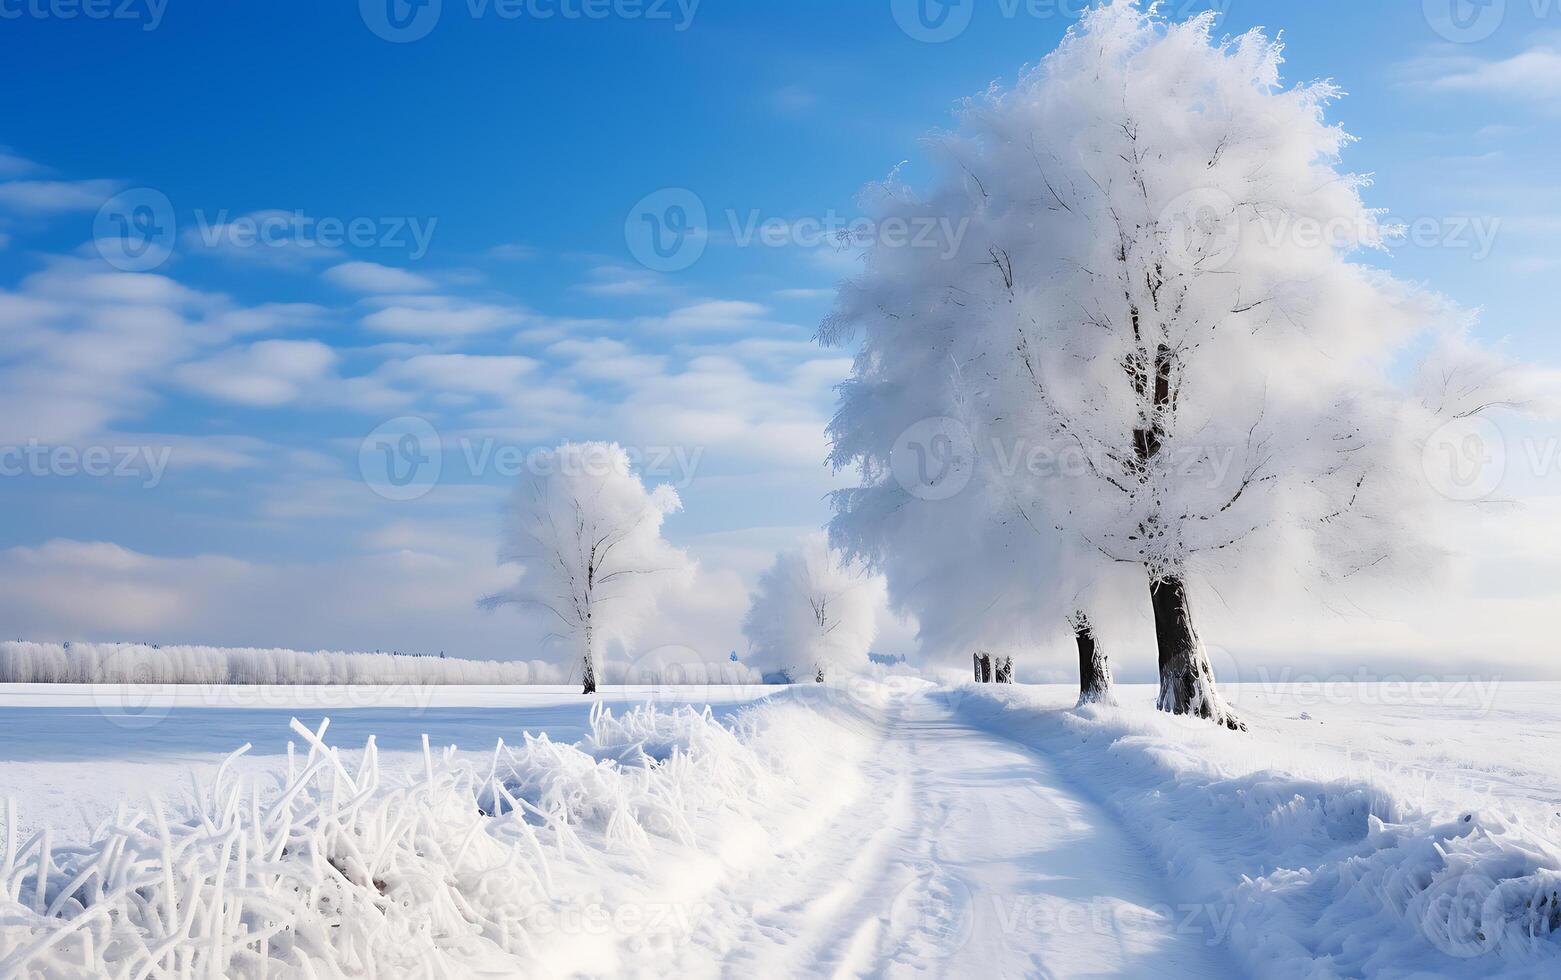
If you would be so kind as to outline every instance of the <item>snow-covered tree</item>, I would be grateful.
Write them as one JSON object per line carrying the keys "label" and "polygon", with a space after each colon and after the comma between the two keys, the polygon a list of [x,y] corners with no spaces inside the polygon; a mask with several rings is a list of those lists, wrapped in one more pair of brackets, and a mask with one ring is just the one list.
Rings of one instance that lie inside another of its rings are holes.
{"label": "snow-covered tree", "polygon": [[[1106,617],[1076,595],[1120,601],[1122,582],[1104,564],[1146,572],[1158,648],[1161,709],[1241,727],[1221,696],[1191,612],[1190,582],[1282,568],[1295,585],[1373,568],[1408,550],[1387,533],[1356,536],[1367,525],[1410,531],[1401,516],[1426,499],[1403,443],[1423,420],[1406,422],[1407,395],[1388,375],[1388,362],[1422,331],[1454,320],[1434,301],[1350,259],[1388,234],[1360,199],[1365,180],[1339,169],[1347,135],[1323,117],[1337,91],[1331,84],[1280,85],[1281,47],[1257,30],[1227,42],[1211,38],[1212,15],[1173,24],[1134,0],[1114,0],[1088,12],[1055,52],[1009,89],[994,89],[965,105],[959,131],[934,140],[942,177],[925,199],[895,178],[872,189],[867,206],[881,219],[959,230],[931,247],[875,242],[865,274],[843,286],[821,340],[863,343],[832,428],[834,465],[858,467],[863,486],[837,496],[836,540],[880,563],[898,600],[909,595],[924,626],[941,600],[955,623],[975,617],[1009,630],[1004,604],[1034,602],[1046,615],[1020,619],[1032,626],[1072,612],[1082,656]],[[925,429],[946,429],[941,480],[919,485],[905,452],[928,459]],[[983,577],[1013,575],[1020,591],[983,604]]]}
{"label": "snow-covered tree", "polygon": [[564,444],[536,457],[515,493],[500,555],[501,561],[522,566],[522,577],[516,587],[483,600],[485,606],[512,604],[539,611],[581,664],[585,694],[595,693],[605,644],[613,640],[627,642],[642,619],[654,609],[659,591],[694,574],[688,555],[666,542],[660,533],[664,518],[681,507],[675,489],[664,484],[649,492],[632,468],[627,453],[615,443]]}
{"label": "snow-covered tree", "polygon": [[762,574],[742,628],[750,643],[750,662],[759,669],[785,674],[792,683],[821,682],[840,674],[865,669],[880,615],[886,604],[884,581],[830,546],[825,534],[810,535],[799,548],[780,554],[773,565]]}
{"label": "snow-covered tree", "polygon": [[[1083,609],[1092,609],[1096,620],[1125,615],[1130,595],[1141,596],[1140,582],[1072,536],[1061,533],[1045,512],[1019,505],[1007,492],[989,453],[975,453],[977,442],[990,447],[990,434],[946,415],[900,443],[870,485],[839,493],[831,533],[836,545],[885,577],[892,608],[918,623],[918,642],[923,660],[963,670],[976,653],[999,651],[998,659],[1023,658],[1052,643],[1062,629],[1091,621]],[[947,439],[957,446],[944,479],[964,487],[947,500],[916,472],[905,472],[907,456],[914,471],[919,453],[936,454]],[[909,419],[959,411],[956,405],[939,406],[935,383],[919,391],[926,404],[902,409]],[[1109,700],[1110,669],[1101,669],[1080,683],[1092,691],[1091,700]],[[874,410],[873,401],[849,395],[835,426],[847,425],[854,409]],[[906,423],[890,420],[881,431],[889,441]],[[847,435],[837,427],[837,453]]]}

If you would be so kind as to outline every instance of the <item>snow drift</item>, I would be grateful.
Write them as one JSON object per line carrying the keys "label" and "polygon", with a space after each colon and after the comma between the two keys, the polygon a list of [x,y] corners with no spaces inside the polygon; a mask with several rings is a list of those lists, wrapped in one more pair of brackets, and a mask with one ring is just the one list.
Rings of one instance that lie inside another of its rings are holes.
{"label": "snow drift", "polygon": [[764,842],[849,800],[875,735],[864,707],[822,691],[797,691],[749,708],[727,728],[705,711],[637,709],[622,717],[595,710],[589,736],[575,747],[524,734],[516,747],[501,743],[480,761],[425,746],[420,770],[396,776],[382,766],[372,738],[352,765],[327,741],[328,721],[313,732],[295,720],[293,726],[306,751],[290,758],[281,785],[268,791],[239,781],[226,763],[189,813],[171,820],[160,806],[117,809],[83,846],[54,847],[46,831],[19,842],[14,807],[7,805],[0,869],[0,976],[207,975],[466,975],[476,970],[546,976],[622,972],[621,945],[649,954],[674,949],[700,926],[706,893],[732,869],[760,860]]}
{"label": "snow drift", "polygon": [[1135,708],[1057,706],[1032,689],[965,688],[947,695],[962,720],[1040,749],[1081,780],[1078,787],[1111,808],[1167,869],[1190,903],[1199,903],[1211,921],[1229,922],[1229,950],[1253,975],[1267,977],[1542,977],[1561,973],[1561,845],[1524,815],[1477,809],[1448,812],[1418,805],[1394,780],[1339,773],[1329,759],[1255,730],[1236,744],[1209,727]]}

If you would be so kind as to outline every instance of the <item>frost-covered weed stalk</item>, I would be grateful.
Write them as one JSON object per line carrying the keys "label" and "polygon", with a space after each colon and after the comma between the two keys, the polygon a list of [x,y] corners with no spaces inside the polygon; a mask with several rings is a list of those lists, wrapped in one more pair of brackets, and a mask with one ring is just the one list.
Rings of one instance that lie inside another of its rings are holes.
{"label": "frost-covered weed stalk", "polygon": [[660,536],[663,519],[681,507],[676,491],[666,484],[648,492],[621,446],[605,443],[565,444],[540,456],[517,488],[500,558],[524,569],[516,587],[483,600],[487,607],[512,604],[540,613],[547,627],[564,640],[580,659],[585,694],[595,693],[606,643],[613,640],[625,641],[654,606],[660,589],[690,579],[694,567],[687,555]]}
{"label": "frost-covered weed stalk", "polygon": [[[614,972],[619,940],[665,949],[687,940],[703,909],[696,894],[666,917],[653,914],[669,890],[659,877],[720,850],[721,838],[809,807],[825,780],[839,780],[856,759],[833,719],[787,702],[756,706],[726,728],[707,711],[637,709],[622,717],[593,710],[590,735],[577,747],[527,735],[517,747],[502,744],[479,764],[425,748],[422,768],[405,776],[386,774],[372,739],[351,765],[326,740],[328,721],[315,732],[292,722],[308,752],[291,754],[279,792],[243,784],[225,763],[185,817],[170,821],[162,807],[117,809],[82,846],[54,847],[47,831],[20,841],[15,807],[7,804],[0,848],[0,976],[463,975],[476,968],[544,976],[584,969]],[[613,925],[632,927],[627,937],[612,932]]]}
{"label": "frost-covered weed stalk", "polygon": [[[942,176],[924,198],[894,178],[872,189],[868,206],[878,217],[948,217],[967,230],[955,250],[873,247],[865,274],[843,286],[821,339],[862,345],[832,428],[834,466],[858,468],[863,486],[837,495],[836,539],[886,572],[893,597],[958,644],[992,631],[1044,632],[1076,608],[1109,629],[1109,609],[1148,585],[1159,653],[1160,707],[1240,727],[1219,692],[1188,601],[1192,581],[1259,582],[1271,594],[1418,562],[1434,495],[1421,472],[1417,442],[1442,422],[1489,404],[1466,371],[1460,318],[1437,301],[1351,260],[1352,253],[1381,247],[1386,232],[1360,198],[1367,181],[1339,168],[1348,136],[1324,117],[1338,90],[1330,84],[1281,85],[1281,47],[1257,30],[1226,42],[1212,39],[1213,14],[1176,24],[1133,0],[1114,0],[1088,12],[1056,51],[1009,89],[994,89],[965,105],[958,131],[932,140]],[[895,460],[935,418],[953,448],[954,496],[909,487]],[[1390,361],[1429,330],[1447,331],[1448,370],[1427,371],[1430,398],[1393,381]]]}
{"label": "frost-covered weed stalk", "polygon": [[820,682],[865,669],[880,614],[887,605],[883,578],[870,574],[861,562],[846,557],[821,534],[811,535],[797,549],[780,554],[773,565],[761,575],[742,629],[751,643],[749,662],[760,670],[784,673],[794,683]]}

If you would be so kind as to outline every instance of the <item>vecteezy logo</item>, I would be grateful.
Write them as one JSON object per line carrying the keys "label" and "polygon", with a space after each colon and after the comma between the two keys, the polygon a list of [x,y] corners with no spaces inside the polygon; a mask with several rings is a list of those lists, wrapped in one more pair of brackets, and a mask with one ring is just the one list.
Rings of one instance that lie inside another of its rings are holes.
{"label": "vecteezy logo", "polygon": [[897,482],[911,495],[921,500],[938,501],[950,499],[965,489],[973,474],[975,459],[975,444],[967,428],[955,418],[940,417],[923,420],[906,429],[896,441],[891,451],[890,468]]}
{"label": "vecteezy logo", "polygon": [[393,43],[407,43],[419,40],[431,33],[441,17],[442,0],[360,0],[360,14],[365,24],[376,36]]}
{"label": "vecteezy logo", "polygon": [[1424,471],[1433,488],[1447,498],[1458,501],[1471,502],[1490,497],[1502,483],[1506,468],[1506,444],[1500,429],[1488,419],[1468,418],[1451,421],[1434,432],[1424,445],[1422,460]]}
{"label": "vecteezy logo", "polygon": [[1422,0],[1425,20],[1437,34],[1454,43],[1476,43],[1490,38],[1504,21],[1507,0]]}
{"label": "vecteezy logo", "polygon": [[149,188],[136,188],[116,195],[104,204],[94,220],[93,233],[94,245],[100,256],[114,268],[128,272],[145,272],[156,268],[166,261],[172,253],[176,237],[176,221],[171,201],[162,192]]}
{"label": "vecteezy logo", "polygon": [[97,668],[91,689],[91,697],[99,712],[115,726],[131,730],[143,730],[157,725],[171,712],[176,688],[160,679],[154,666],[134,650],[117,650],[110,653]]}
{"label": "vecteezy logo", "polygon": [[963,33],[970,24],[974,9],[974,0],[890,0],[893,17],[903,33],[914,40],[926,43],[941,43],[954,39]]}
{"label": "vecteezy logo", "polygon": [[708,215],[702,200],[690,190],[679,188],[669,188],[652,193],[638,202],[630,212],[625,224],[625,239],[631,254],[643,267],[658,272],[675,272],[689,268],[700,259],[708,242]]}
{"label": "vecteezy logo", "polygon": [[392,501],[411,501],[425,496],[438,482],[442,466],[442,449],[439,434],[427,420],[417,417],[404,417],[392,420],[378,427],[365,438],[360,447],[359,460],[360,472],[365,483],[377,495]]}

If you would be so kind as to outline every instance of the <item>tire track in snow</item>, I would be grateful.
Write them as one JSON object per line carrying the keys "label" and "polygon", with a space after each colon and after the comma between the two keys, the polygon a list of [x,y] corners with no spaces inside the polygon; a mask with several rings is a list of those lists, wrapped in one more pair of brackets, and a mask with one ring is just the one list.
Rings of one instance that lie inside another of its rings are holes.
{"label": "tire track in snow", "polygon": [[697,952],[710,971],[724,976],[795,975],[843,977],[1220,977],[1237,975],[1221,950],[1210,948],[1205,935],[1180,929],[1170,886],[1141,849],[1102,808],[1071,791],[1049,760],[1010,740],[961,724],[943,703],[924,697],[906,697],[889,710],[879,754],[864,770],[866,789],[817,836],[756,875],[728,885],[710,934],[729,937]]}

